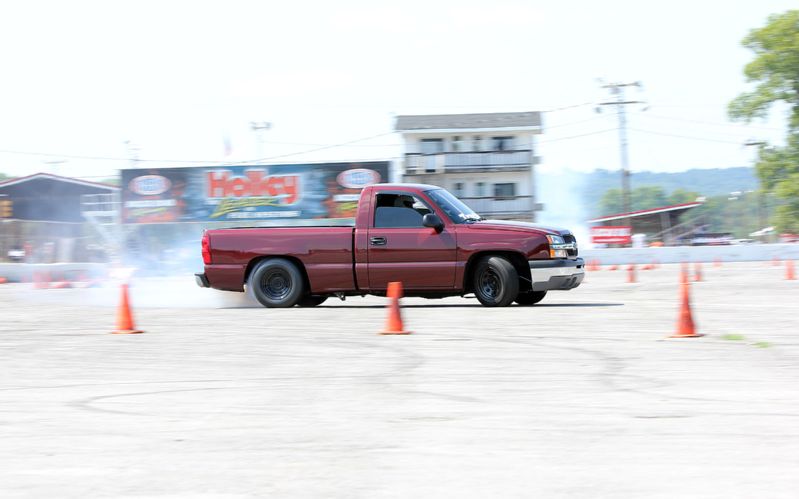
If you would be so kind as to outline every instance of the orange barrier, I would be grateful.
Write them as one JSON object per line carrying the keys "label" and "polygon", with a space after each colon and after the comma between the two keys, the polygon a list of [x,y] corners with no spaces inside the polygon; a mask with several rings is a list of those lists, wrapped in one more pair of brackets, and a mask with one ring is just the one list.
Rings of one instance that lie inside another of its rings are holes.
{"label": "orange barrier", "polygon": [[794,264],[794,260],[786,260],[785,279],[788,280],[796,280]]}
{"label": "orange barrier", "polygon": [[695,262],[694,273],[694,281],[699,282],[703,281],[703,277],[702,268],[701,262],[697,262],[696,264]]}
{"label": "orange barrier", "polygon": [[121,284],[121,298],[117,313],[117,325],[116,330],[111,333],[114,334],[139,334],[145,331],[135,329],[135,328],[129,302],[128,291],[128,284]]}
{"label": "orange barrier", "polygon": [[628,283],[635,283],[636,281],[636,267],[634,264],[630,264],[632,265],[629,265],[627,271],[628,271],[627,280]]}
{"label": "orange barrier", "polygon": [[399,304],[399,299],[403,296],[402,282],[388,282],[387,297],[389,298],[388,311],[388,316],[385,328],[380,334],[385,335],[400,335],[411,334],[411,332],[404,329]]}
{"label": "orange barrier", "polygon": [[690,284],[684,272],[681,279],[681,306],[678,319],[676,332],[669,337],[674,338],[678,338],[699,337],[704,335],[696,332],[695,324],[692,316],[689,291],[690,291]]}

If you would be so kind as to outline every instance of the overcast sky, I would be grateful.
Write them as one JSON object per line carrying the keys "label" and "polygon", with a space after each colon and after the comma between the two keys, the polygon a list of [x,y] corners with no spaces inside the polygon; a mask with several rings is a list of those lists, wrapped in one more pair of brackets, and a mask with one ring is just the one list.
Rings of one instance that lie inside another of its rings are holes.
{"label": "overcast sky", "polygon": [[[649,102],[649,110],[629,106],[630,156],[632,170],[678,171],[686,169],[751,165],[755,152],[741,144],[749,139],[780,141],[785,129],[783,112],[749,126],[731,124],[726,117],[726,103],[747,87],[741,69],[753,56],[739,44],[751,28],[762,26],[768,15],[797,7],[794,0],[679,1],[382,1],[290,2],[244,1],[72,1],[66,2],[5,2],[0,19],[2,75],[0,90],[0,172],[16,175],[47,171],[90,178],[108,176],[129,165],[126,140],[139,150],[140,166],[183,166],[249,160],[258,157],[255,135],[249,128],[250,121],[270,121],[263,154],[270,162],[387,159],[400,155],[399,136],[391,133],[394,114],[546,110],[540,145],[544,171],[614,169],[619,165],[615,114],[595,114],[594,104],[606,98],[596,80],[644,82],[643,90],[629,96]],[[298,153],[368,137],[374,138],[303,154]],[[226,136],[233,149],[226,156]]]}

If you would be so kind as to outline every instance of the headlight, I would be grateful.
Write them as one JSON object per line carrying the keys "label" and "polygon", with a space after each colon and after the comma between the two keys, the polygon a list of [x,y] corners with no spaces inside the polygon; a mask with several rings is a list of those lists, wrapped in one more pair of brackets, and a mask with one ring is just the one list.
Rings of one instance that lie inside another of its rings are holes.
{"label": "headlight", "polygon": [[574,244],[567,244],[562,236],[554,235],[546,235],[548,240],[550,249],[549,248],[550,258],[568,258],[568,250],[574,248]]}

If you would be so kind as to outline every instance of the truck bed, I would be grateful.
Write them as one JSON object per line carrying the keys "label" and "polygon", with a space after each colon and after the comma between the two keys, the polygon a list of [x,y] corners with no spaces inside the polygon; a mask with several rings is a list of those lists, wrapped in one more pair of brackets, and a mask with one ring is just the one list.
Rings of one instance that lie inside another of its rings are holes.
{"label": "truck bed", "polygon": [[287,226],[285,227],[254,227],[242,232],[237,228],[216,229],[207,231],[214,258],[213,262],[206,267],[206,274],[211,282],[224,289],[243,291],[243,281],[241,276],[245,276],[249,264],[263,257],[288,255],[301,261],[306,271],[311,292],[323,289],[330,291],[350,291],[356,288],[353,270],[354,259],[353,248],[354,226]]}

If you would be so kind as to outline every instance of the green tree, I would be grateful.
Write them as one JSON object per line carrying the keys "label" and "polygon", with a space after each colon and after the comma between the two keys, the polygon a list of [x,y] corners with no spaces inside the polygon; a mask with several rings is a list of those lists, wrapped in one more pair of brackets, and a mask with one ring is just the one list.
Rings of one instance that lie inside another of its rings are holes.
{"label": "green tree", "polygon": [[681,188],[673,191],[668,197],[668,203],[673,205],[689,203],[694,202],[700,197],[699,193],[691,191],[687,191]]}
{"label": "green tree", "polygon": [[[642,186],[636,188],[631,191],[631,210],[636,211],[659,207],[668,204],[666,194],[662,187],[658,186]],[[616,188],[607,190],[600,200],[600,209],[601,215],[605,215],[621,213],[624,211],[623,207],[622,194],[621,189]]]}
{"label": "green tree", "polygon": [[729,104],[729,114],[734,119],[747,122],[766,117],[774,103],[781,102],[789,105],[788,135],[785,148],[765,144],[760,146],[757,170],[763,188],[768,192],[773,192],[781,201],[775,212],[775,223],[780,230],[799,233],[799,10],[791,10],[784,13],[770,16],[765,26],[751,31],[743,41],[743,46],[755,52],[755,58],[743,68],[747,81],[757,84],[752,91],[742,93]]}

